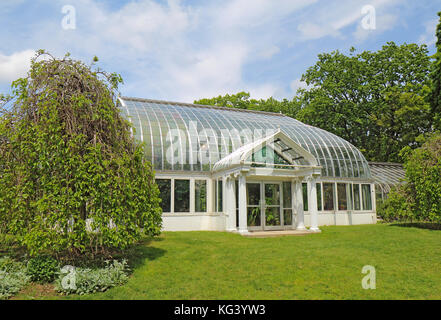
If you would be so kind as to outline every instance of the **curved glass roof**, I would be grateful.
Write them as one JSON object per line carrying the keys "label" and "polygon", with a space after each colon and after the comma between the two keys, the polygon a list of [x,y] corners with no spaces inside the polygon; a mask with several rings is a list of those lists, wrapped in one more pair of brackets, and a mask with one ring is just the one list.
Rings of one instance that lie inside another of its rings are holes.
{"label": "curved glass roof", "polygon": [[372,176],[376,184],[380,186],[385,193],[390,193],[391,187],[400,184],[404,183],[405,177],[405,171],[402,164],[396,163],[390,163],[370,162],[369,165]]}
{"label": "curved glass roof", "polygon": [[135,128],[135,137],[145,143],[145,152],[156,170],[191,171],[210,171],[216,162],[238,149],[245,144],[274,132],[279,129],[314,156],[322,167],[322,176],[335,177],[348,177],[371,178],[368,163],[360,151],[347,141],[333,134],[321,129],[307,125],[297,120],[281,114],[212,106],[199,105],[123,97],[119,99],[123,115],[129,119]]}

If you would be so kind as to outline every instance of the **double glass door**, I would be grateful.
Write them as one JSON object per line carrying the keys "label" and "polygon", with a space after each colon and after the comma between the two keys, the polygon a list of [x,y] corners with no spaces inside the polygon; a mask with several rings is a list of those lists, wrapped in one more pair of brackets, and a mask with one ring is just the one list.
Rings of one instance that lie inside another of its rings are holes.
{"label": "double glass door", "polygon": [[281,213],[283,212],[282,203],[283,198],[282,183],[278,182],[249,182],[247,185],[247,218],[248,228],[251,230],[264,230],[281,229],[285,227],[287,222],[291,223],[293,222],[283,220],[289,220]]}

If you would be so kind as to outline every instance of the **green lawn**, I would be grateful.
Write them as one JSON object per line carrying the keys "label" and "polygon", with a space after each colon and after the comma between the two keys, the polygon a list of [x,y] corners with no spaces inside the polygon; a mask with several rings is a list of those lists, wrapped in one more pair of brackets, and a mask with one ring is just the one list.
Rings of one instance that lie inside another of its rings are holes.
{"label": "green lawn", "polygon": [[[272,238],[245,238],[235,234],[216,232],[166,232],[159,238],[145,243],[137,248],[138,256],[135,269],[128,283],[103,293],[79,297],[70,295],[67,299],[123,299],[441,299],[441,231],[388,225],[323,227],[321,234]],[[361,281],[364,276],[361,272],[363,265],[372,265],[377,269],[376,290],[362,290]],[[22,294],[17,298],[30,298],[29,294]]]}

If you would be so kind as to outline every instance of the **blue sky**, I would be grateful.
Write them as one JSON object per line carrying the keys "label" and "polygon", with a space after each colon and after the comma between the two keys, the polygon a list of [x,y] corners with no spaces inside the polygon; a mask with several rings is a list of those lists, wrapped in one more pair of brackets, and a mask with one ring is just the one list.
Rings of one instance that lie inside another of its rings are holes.
{"label": "blue sky", "polygon": [[[11,81],[25,75],[35,50],[45,49],[58,57],[69,51],[73,57],[88,62],[96,55],[100,58],[99,66],[108,71],[121,73],[126,83],[120,88],[123,95],[145,98],[190,102],[196,99],[247,90],[254,98],[292,98],[298,88],[305,85],[299,80],[306,69],[314,64],[319,53],[337,50],[347,52],[352,45],[359,51],[378,49],[388,41],[427,44],[430,52],[434,52],[437,12],[441,10],[441,0],[372,0],[368,1],[348,0],[176,0],[165,1],[155,0],[120,1],[85,0],[0,0],[0,92],[8,92]],[[67,21],[61,8],[70,4],[75,10],[75,29],[63,29],[62,20]],[[367,30],[362,26],[368,15],[361,10],[366,4],[375,8],[375,29]]]}

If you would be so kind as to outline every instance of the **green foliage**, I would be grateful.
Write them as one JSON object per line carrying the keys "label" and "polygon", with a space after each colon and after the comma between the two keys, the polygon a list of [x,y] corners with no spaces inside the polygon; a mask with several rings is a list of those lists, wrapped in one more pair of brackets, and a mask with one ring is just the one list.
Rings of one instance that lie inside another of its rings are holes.
{"label": "green foliage", "polygon": [[18,293],[25,285],[29,283],[29,277],[26,273],[26,267],[21,263],[15,261],[8,257],[0,258],[0,300],[6,299]]}
{"label": "green foliage", "polygon": [[250,99],[250,94],[245,92],[239,92],[239,93],[230,95],[220,96],[214,98],[208,99],[203,99],[197,100],[193,103],[205,105],[212,105],[224,107],[230,107],[234,108],[247,109],[259,111],[282,113],[286,115],[295,117],[299,109],[299,105],[293,101],[290,101],[286,99],[279,101],[273,98],[272,97],[266,100],[262,99],[258,100],[254,99]]}
{"label": "green foliage", "polygon": [[30,277],[33,282],[45,283],[49,283],[54,281],[59,271],[59,263],[53,258],[49,256],[37,256],[39,257],[32,258],[28,261],[27,266],[27,273]]}
{"label": "green foliage", "polygon": [[379,211],[387,220],[408,220],[422,222],[441,223],[441,134],[437,134],[428,138],[421,147],[414,150],[404,149],[402,153],[406,161],[404,165],[406,172],[406,184],[390,193],[389,197],[381,207]]}
{"label": "green foliage", "polygon": [[329,131],[347,140],[359,148],[368,160],[400,162],[399,151],[406,146],[417,147],[416,137],[431,131],[433,118],[427,99],[430,93],[430,83],[429,79],[430,59],[425,45],[405,44],[399,46],[391,41],[375,52],[365,51],[357,55],[352,47],[350,54],[346,55],[338,51],[318,55],[317,63],[306,71],[302,78],[310,88],[299,90],[299,102],[302,108],[297,118],[302,121]]}
{"label": "green foliage", "polygon": [[435,120],[434,122],[438,130],[441,130],[441,12],[437,12],[440,19],[438,26],[437,24],[436,33],[437,41],[436,43],[437,51],[434,56],[434,60],[432,66],[430,77],[432,81],[432,90],[430,100],[432,113],[435,115]]}
{"label": "green foliage", "polygon": [[70,276],[66,273],[62,273],[56,281],[56,290],[61,293],[66,294],[77,294],[81,295],[90,293],[103,292],[113,287],[125,284],[127,282],[129,269],[126,261],[124,260],[121,262],[114,260],[113,262],[107,261],[105,267],[99,269],[79,268],[75,268],[72,277],[74,278],[73,282],[68,285],[63,285],[63,280],[66,276]]}
{"label": "green foliage", "polygon": [[0,232],[15,235],[21,244],[27,247],[31,255],[42,254],[62,254],[77,255],[85,253],[97,254],[113,248],[122,249],[138,241],[143,234],[154,236],[159,234],[162,222],[159,204],[159,191],[154,181],[154,174],[150,164],[146,161],[142,146],[132,138],[130,123],[122,117],[116,104],[118,84],[122,82],[120,75],[107,73],[99,69],[95,70],[81,62],[69,58],[57,59],[41,50],[32,61],[27,78],[18,79],[13,84],[12,109],[2,111],[0,122]]}

